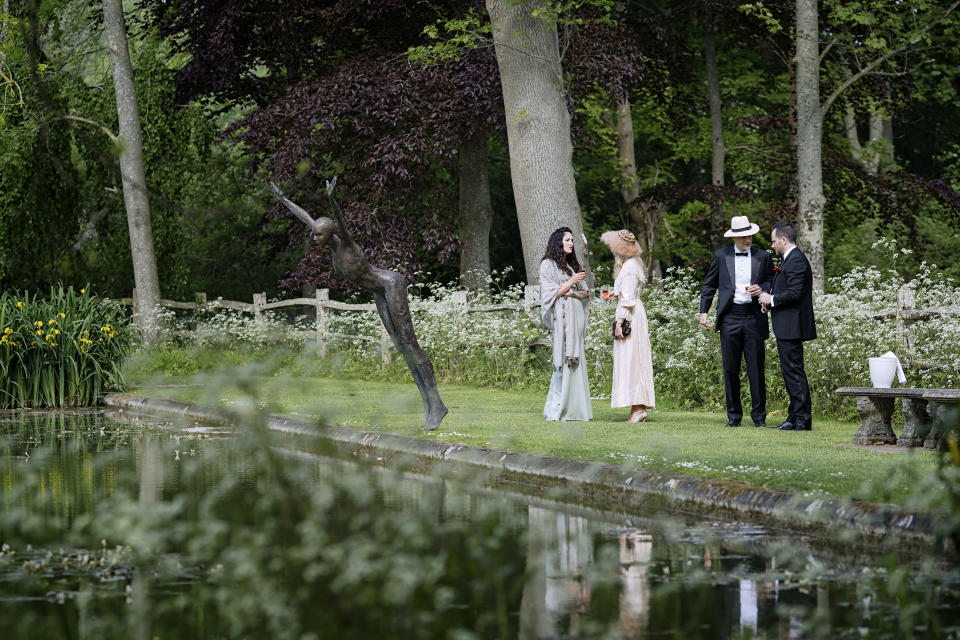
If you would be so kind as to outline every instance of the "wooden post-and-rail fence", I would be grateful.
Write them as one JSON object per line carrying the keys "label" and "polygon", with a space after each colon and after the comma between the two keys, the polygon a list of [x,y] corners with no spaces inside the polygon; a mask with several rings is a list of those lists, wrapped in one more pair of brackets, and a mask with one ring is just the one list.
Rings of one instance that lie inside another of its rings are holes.
{"label": "wooden post-and-rail fence", "polygon": [[[267,303],[266,293],[253,293],[252,303],[218,299],[208,303],[207,293],[199,292],[195,294],[195,301],[188,302],[160,299],[160,307],[183,310],[226,309],[252,314],[255,322],[262,322],[264,311],[286,307],[304,306],[314,308],[316,319],[314,332],[319,354],[324,357],[328,354],[330,338],[358,339],[377,343],[384,363],[392,362],[393,342],[381,322],[378,336],[349,335],[331,331],[328,310],[355,312],[378,312],[375,303],[352,304],[329,299],[329,289],[317,289],[314,298],[295,298]],[[466,291],[452,292],[454,304],[461,308],[461,312],[453,314],[452,322],[460,323],[467,313],[510,311],[523,311],[529,315],[533,314],[533,307],[539,306],[539,287],[536,287],[535,305],[528,290],[527,300],[522,306],[513,304],[469,306]],[[138,309],[137,293],[135,288],[131,298],[109,299],[114,303],[132,307],[134,314]],[[415,312],[430,303],[410,302],[411,312]]]}
{"label": "wooden post-and-rail fence", "polygon": [[[186,310],[211,309],[228,309],[252,314],[255,321],[261,322],[265,311],[286,307],[301,306],[313,307],[316,315],[315,338],[321,356],[327,356],[330,338],[359,339],[378,343],[383,361],[391,362],[392,341],[382,325],[378,336],[358,336],[331,332],[327,310],[370,312],[376,312],[375,303],[351,304],[330,300],[328,289],[317,289],[315,298],[296,298],[267,303],[266,293],[254,293],[252,303],[224,300],[208,302],[206,293],[196,293],[194,302],[184,302],[161,299],[161,307]],[[915,304],[915,289],[902,286],[897,295],[896,309],[869,313],[870,319],[879,320],[895,319],[900,352],[899,357],[905,366],[926,369],[950,369],[945,365],[932,361],[916,359],[914,324],[918,321],[929,319],[939,315],[960,315],[960,306],[941,306],[926,308],[917,308]],[[535,315],[540,304],[539,285],[527,285],[523,304],[480,305],[468,306],[467,291],[453,292],[454,303],[462,308],[462,312],[453,314],[452,322],[462,322],[467,313],[507,311],[521,311],[530,316]],[[112,299],[117,303],[137,308],[136,288],[132,298]],[[411,311],[415,311],[429,303],[411,301]],[[550,344],[545,340],[539,340],[534,344]]]}

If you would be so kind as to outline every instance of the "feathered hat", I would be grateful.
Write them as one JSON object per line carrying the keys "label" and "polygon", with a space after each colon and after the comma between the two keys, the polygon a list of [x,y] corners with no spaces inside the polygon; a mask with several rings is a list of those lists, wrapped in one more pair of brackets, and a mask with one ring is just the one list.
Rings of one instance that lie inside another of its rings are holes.
{"label": "feathered hat", "polygon": [[642,252],[641,248],[637,242],[635,235],[626,229],[607,231],[601,235],[601,241],[609,247],[613,253],[626,257],[640,256]]}

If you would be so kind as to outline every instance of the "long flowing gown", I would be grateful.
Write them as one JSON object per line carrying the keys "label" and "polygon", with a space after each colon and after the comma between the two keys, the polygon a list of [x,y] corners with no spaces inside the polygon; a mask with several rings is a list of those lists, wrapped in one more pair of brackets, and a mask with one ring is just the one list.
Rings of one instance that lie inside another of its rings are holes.
{"label": "long flowing gown", "polygon": [[611,407],[627,407],[635,405],[654,406],[655,401],[651,346],[649,338],[647,317],[640,298],[643,283],[645,279],[642,267],[636,258],[631,258],[624,263],[615,281],[614,292],[618,300],[616,319],[628,319],[631,324],[631,333],[623,339],[614,340],[613,371],[613,379],[611,397]]}
{"label": "long flowing gown", "polygon": [[[552,260],[544,260],[540,266],[541,300],[541,318],[545,327],[551,330],[554,338],[551,363],[562,362],[561,366],[554,366],[549,390],[544,408],[544,418],[549,421],[588,421],[593,417],[586,366],[584,359],[584,339],[588,299],[580,299],[570,296],[556,296],[557,291],[570,276],[562,272]],[[563,358],[558,356],[558,344],[562,348],[561,338],[565,321],[571,317],[580,356],[577,366],[572,366]]]}

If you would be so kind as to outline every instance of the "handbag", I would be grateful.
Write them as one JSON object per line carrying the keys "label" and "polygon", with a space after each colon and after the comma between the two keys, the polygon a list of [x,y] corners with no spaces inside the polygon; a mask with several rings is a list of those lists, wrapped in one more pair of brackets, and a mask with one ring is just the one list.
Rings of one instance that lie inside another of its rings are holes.
{"label": "handbag", "polygon": [[[623,337],[630,335],[632,329],[631,324],[629,319],[624,318],[622,322],[622,326],[621,330]],[[615,339],[619,339],[616,335],[616,326],[618,321],[614,320],[612,328],[612,333]]]}

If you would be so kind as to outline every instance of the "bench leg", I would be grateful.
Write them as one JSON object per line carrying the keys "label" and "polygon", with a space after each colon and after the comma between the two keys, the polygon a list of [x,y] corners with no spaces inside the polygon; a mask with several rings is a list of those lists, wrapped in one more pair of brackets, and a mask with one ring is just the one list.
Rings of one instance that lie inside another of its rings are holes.
{"label": "bench leg", "polygon": [[894,398],[872,398],[865,396],[857,396],[857,409],[861,419],[859,428],[852,441],[855,444],[894,444],[898,441],[891,428],[891,417],[894,405]]}
{"label": "bench leg", "polygon": [[897,441],[898,446],[909,447],[917,447],[922,446],[931,429],[932,424],[931,417],[928,411],[927,401],[920,399],[903,398],[902,405],[905,421],[904,429]]}
{"label": "bench leg", "polygon": [[951,405],[933,401],[928,401],[928,410],[932,424],[932,427],[923,444],[925,448],[933,450],[945,450],[946,445],[946,441],[943,435],[946,428],[944,424]]}

